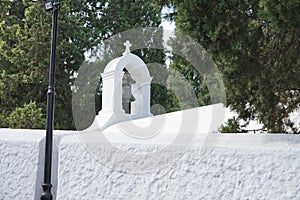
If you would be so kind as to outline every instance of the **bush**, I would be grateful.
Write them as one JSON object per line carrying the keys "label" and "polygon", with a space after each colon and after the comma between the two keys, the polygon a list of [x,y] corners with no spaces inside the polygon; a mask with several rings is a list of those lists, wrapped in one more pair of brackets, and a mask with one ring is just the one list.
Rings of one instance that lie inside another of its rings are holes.
{"label": "bush", "polygon": [[240,124],[238,119],[234,117],[230,119],[226,122],[226,124],[221,126],[219,129],[220,132],[223,133],[240,133],[244,131],[240,129]]}
{"label": "bush", "polygon": [[21,108],[17,108],[11,113],[7,119],[7,121],[9,128],[13,128],[32,129],[41,129],[45,128],[46,121],[45,116],[42,112],[42,108],[38,108],[36,105],[36,102],[29,101],[31,102],[27,104],[26,104]]}

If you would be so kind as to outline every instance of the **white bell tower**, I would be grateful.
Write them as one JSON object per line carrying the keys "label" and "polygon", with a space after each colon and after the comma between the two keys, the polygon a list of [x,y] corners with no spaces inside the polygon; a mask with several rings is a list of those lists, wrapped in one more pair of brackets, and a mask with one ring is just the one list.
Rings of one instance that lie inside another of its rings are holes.
{"label": "white bell tower", "polygon": [[[135,55],[130,52],[130,47],[132,46],[128,40],[123,44],[126,48],[122,56],[111,61],[108,64],[101,75],[103,83],[102,94],[102,108],[97,115],[93,124],[93,128],[104,129],[107,127],[122,121],[124,121],[152,116],[150,109],[150,87],[152,78],[149,73],[148,69],[145,63],[139,57]],[[124,68],[129,72],[134,82],[131,86],[131,92],[135,99],[134,102],[131,102],[130,110],[129,114],[125,113],[124,109],[122,107],[122,82],[124,74]]]}

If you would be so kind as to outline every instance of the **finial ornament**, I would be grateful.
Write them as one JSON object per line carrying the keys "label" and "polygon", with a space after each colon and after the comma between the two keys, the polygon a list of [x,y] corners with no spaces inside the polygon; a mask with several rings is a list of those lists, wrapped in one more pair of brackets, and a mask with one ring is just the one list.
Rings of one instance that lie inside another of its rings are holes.
{"label": "finial ornament", "polygon": [[125,55],[130,53],[130,47],[132,46],[129,40],[127,40],[124,44],[124,45],[126,48],[125,52],[122,54]]}

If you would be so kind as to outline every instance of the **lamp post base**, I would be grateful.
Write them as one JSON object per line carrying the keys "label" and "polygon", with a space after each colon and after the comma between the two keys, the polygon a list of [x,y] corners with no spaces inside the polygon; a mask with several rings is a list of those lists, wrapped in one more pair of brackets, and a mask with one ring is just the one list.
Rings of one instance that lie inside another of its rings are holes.
{"label": "lamp post base", "polygon": [[41,200],[52,200],[53,198],[52,194],[48,192],[43,192],[41,195]]}
{"label": "lamp post base", "polygon": [[41,200],[52,200],[53,198],[52,194],[51,193],[51,189],[52,185],[50,184],[43,184],[42,187],[43,187],[43,191],[41,195]]}

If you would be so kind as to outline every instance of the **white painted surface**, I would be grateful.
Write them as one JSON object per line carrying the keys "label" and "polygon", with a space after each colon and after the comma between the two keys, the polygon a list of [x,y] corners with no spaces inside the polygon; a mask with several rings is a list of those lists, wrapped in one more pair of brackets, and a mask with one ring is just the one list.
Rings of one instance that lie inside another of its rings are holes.
{"label": "white painted surface", "polygon": [[[130,165],[134,168],[138,167],[129,160],[118,158],[118,153],[108,144],[104,143],[96,145],[83,145],[80,139],[76,136],[65,137],[61,142],[60,149],[58,188],[58,199],[292,199],[296,200],[300,198],[299,172],[300,168],[300,138],[296,135],[237,135],[230,134],[220,136],[212,151],[202,156],[197,144],[202,142],[197,140],[194,145],[187,150],[183,156],[167,167],[158,169],[147,173],[136,173],[113,169],[115,166]],[[138,153],[144,150],[155,150],[161,146],[154,144],[115,144],[118,148]],[[92,148],[98,150],[100,156],[95,158],[90,152]]]}
{"label": "white painted surface", "polygon": [[14,199],[34,199],[37,193],[39,193],[38,188],[36,188],[36,184],[37,180],[41,178],[39,175],[39,157],[40,143],[43,139],[43,135],[40,131],[28,130],[18,130],[0,129],[0,200]]}
{"label": "white painted surface", "polygon": [[[150,112],[150,88],[152,77],[150,77],[149,71],[146,65],[141,58],[134,54],[130,53],[130,49],[131,45],[129,41],[126,41],[125,45],[126,49],[122,56],[114,59],[108,63],[101,75],[103,81],[102,96],[102,110],[100,110],[93,123],[91,127],[87,128],[90,130],[95,129],[101,129],[103,130],[108,127],[119,122],[124,121],[152,116]],[[131,103],[131,110],[130,114],[126,114],[122,106],[122,96],[123,90],[122,85],[122,81],[124,73],[122,69],[126,68],[132,77],[135,83],[131,85],[131,91],[134,97],[135,97],[135,101]]]}
{"label": "white painted surface", "polygon": [[[35,130],[13,129],[0,129],[0,200],[17,200],[32,199],[39,200],[42,190],[44,163],[44,156],[45,142],[44,138],[45,134],[45,130]],[[54,146],[53,144],[52,181],[53,186],[52,188],[54,200],[56,196],[57,186],[57,178],[58,150],[59,141],[61,137],[66,136],[70,134],[74,134],[74,132],[66,131],[55,131],[53,140]]]}
{"label": "white painted surface", "polygon": [[[213,107],[205,107],[137,120],[130,122],[124,122],[110,127],[102,133],[100,131],[88,133],[71,131],[55,131],[53,161],[53,194],[58,200],[129,199],[250,199],[289,199],[296,200],[300,199],[300,139],[299,135],[273,134],[226,134],[220,135],[212,134],[217,128],[211,125],[213,113],[218,113],[218,117],[224,111],[219,104]],[[0,199],[39,199],[43,170],[44,149],[43,138],[46,131],[0,129]],[[193,117],[195,113],[206,113],[197,117],[196,135],[192,143],[185,143],[188,133],[189,127],[193,126],[192,122],[181,121],[186,116]],[[157,135],[146,138],[138,133],[151,133],[151,124],[164,121]],[[129,131],[134,135],[123,134],[133,125],[140,127],[138,132]],[[174,143],[174,136],[180,134],[184,137],[179,142]],[[212,141],[207,140],[208,136],[215,136]],[[186,126],[179,133],[183,122]],[[168,145],[173,147],[168,149]]]}

